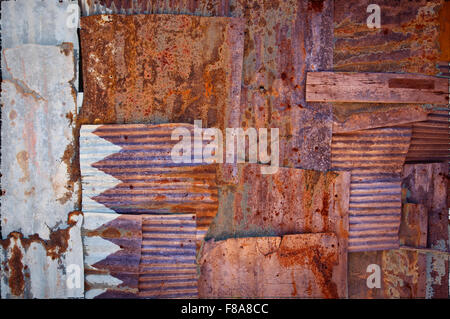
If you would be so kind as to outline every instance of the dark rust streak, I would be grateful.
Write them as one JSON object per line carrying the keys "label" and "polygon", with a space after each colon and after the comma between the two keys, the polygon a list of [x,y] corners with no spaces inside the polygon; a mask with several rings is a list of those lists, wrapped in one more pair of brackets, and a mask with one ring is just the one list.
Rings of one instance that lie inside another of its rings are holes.
{"label": "dark rust streak", "polygon": [[431,80],[424,80],[396,78],[394,79],[389,79],[389,80],[388,84],[389,88],[398,88],[415,89],[419,89],[430,90],[435,88],[435,81]]}

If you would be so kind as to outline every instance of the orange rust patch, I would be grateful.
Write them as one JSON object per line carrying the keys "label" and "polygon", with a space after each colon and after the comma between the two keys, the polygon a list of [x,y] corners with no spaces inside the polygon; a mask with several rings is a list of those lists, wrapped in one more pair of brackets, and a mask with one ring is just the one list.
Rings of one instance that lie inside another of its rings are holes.
{"label": "orange rust patch", "polygon": [[17,112],[15,110],[11,110],[9,114],[9,118],[10,120],[14,120],[17,116]]}
{"label": "orange rust patch", "polygon": [[445,61],[450,61],[450,1],[445,1],[439,13],[440,33],[439,38],[441,53],[441,59]]}
{"label": "orange rust patch", "polygon": [[23,270],[23,266],[22,259],[23,256],[21,250],[16,246],[13,247],[11,256],[8,262],[10,272],[9,279],[9,286],[12,294],[16,296],[20,296],[23,294],[25,285]]}
{"label": "orange rust patch", "polygon": [[29,166],[28,162],[29,156],[27,152],[26,151],[22,151],[18,153],[17,152],[16,158],[18,163],[21,168],[24,175],[23,177],[18,180],[21,182],[25,182],[30,180],[29,171]]}

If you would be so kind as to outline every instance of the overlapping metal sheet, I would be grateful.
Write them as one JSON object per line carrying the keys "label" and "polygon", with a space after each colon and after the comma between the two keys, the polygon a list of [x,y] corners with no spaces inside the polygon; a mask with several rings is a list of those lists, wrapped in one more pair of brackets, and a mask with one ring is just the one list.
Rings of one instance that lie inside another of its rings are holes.
{"label": "overlapping metal sheet", "polygon": [[[199,296],[205,298],[335,298],[344,297],[340,285],[341,279],[337,273],[341,273],[337,267],[338,253],[338,242],[335,234],[329,233],[318,233],[314,234],[287,235],[282,237],[264,237],[234,238],[219,242],[211,241],[206,242],[200,262],[201,272],[199,283]],[[342,263],[339,267],[345,267]]]}
{"label": "overlapping metal sheet", "polygon": [[135,298],[139,297],[139,268],[141,257],[142,235],[142,216],[98,213],[85,213],[85,219],[82,230],[83,242],[85,278],[85,298]]}
{"label": "overlapping metal sheet", "polygon": [[346,170],[351,171],[349,215],[349,251],[360,251],[390,249],[398,248],[399,244],[398,234],[401,214],[401,173],[411,136],[411,127],[402,127],[379,128],[346,133],[333,134],[332,151],[332,166],[334,170]]}
{"label": "overlapping metal sheet", "polygon": [[[32,0],[15,0],[13,1],[2,1],[1,6],[1,10],[2,14],[0,23],[1,27],[1,45],[2,49],[13,48],[25,44],[56,45],[61,45],[64,43],[73,43],[74,60],[78,61],[79,53],[79,48],[77,30],[79,14],[77,10],[78,6],[77,1],[69,0],[50,1]],[[2,59],[2,79],[10,79],[3,56]],[[78,71],[76,72],[73,84],[76,89],[78,89]],[[75,69],[78,70],[78,62],[75,62]]]}
{"label": "overlapping metal sheet", "polygon": [[195,214],[171,214],[169,215],[161,215],[143,216],[142,227],[142,255],[139,272],[139,297],[144,298],[197,298],[198,294],[197,281],[198,281],[196,257],[196,237],[197,231]]}
{"label": "overlapping metal sheet", "polygon": [[238,164],[238,180],[236,184],[224,185],[220,188],[218,214],[208,233],[207,238],[222,239],[232,237],[263,236],[280,236],[288,234],[334,232],[339,243],[337,263],[340,265],[337,271],[339,278],[338,286],[339,296],[346,296],[346,275],[348,228],[348,213],[350,182],[350,173],[344,172],[322,172],[289,168],[279,168],[276,173],[269,175],[264,175],[260,172],[263,165],[255,164]]}
{"label": "overlapping metal sheet", "polygon": [[212,18],[181,15],[102,15],[81,18],[82,61],[84,81],[84,97],[81,118],[82,123],[94,124],[117,123],[194,123],[194,120],[202,120],[205,127],[239,127],[239,99],[242,68],[243,44],[243,21],[232,18]]}
{"label": "overlapping metal sheet", "polygon": [[176,163],[172,160],[171,153],[172,149],[180,140],[172,140],[172,131],[183,128],[190,134],[193,130],[193,125],[185,124],[164,124],[156,125],[134,124],[126,125],[88,125],[82,126],[80,136],[80,153],[83,195],[83,211],[93,213],[98,212],[128,214],[144,214],[195,213],[196,217],[199,239],[203,238],[218,210],[218,190],[216,180],[216,164],[209,165],[204,163]]}

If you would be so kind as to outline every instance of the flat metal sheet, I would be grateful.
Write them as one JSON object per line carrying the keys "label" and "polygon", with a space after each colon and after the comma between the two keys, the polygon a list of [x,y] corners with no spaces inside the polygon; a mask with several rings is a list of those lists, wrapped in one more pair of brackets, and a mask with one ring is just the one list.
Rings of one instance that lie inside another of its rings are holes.
{"label": "flat metal sheet", "polygon": [[[346,272],[348,231],[348,216],[350,181],[350,172],[324,172],[287,168],[279,168],[277,173],[264,176],[261,172],[262,165],[254,164],[238,164],[238,184],[221,186],[219,194],[219,210],[217,216],[208,233],[206,238],[222,239],[232,237],[263,236],[279,236],[298,233],[313,233],[332,232],[336,234],[339,243],[337,263],[341,266],[336,272],[342,271]],[[342,272],[338,278],[345,281],[338,282],[339,296],[345,296],[346,287],[345,276]]]}
{"label": "flat metal sheet", "polygon": [[336,236],[331,233],[317,233],[313,234],[288,235],[281,237],[267,237],[233,238],[218,242],[210,241],[205,243],[200,261],[201,272],[199,282],[199,297],[204,298],[338,298],[343,297],[340,282],[347,277],[340,278],[338,273],[342,273],[337,265],[338,259],[338,242]]}
{"label": "flat metal sheet", "polygon": [[81,113],[81,121],[85,124],[128,123],[194,123],[194,120],[202,120],[205,127],[238,127],[240,85],[241,81],[243,48],[243,22],[239,19],[222,17],[218,18],[197,17],[184,15],[102,15],[81,18],[81,32],[84,93],[83,107]]}
{"label": "flat metal sheet", "polygon": [[142,227],[142,256],[139,269],[139,297],[144,298],[198,298],[197,280],[198,281],[196,258],[196,216],[192,214],[171,214],[169,215],[163,215],[143,216]]}
{"label": "flat metal sheet", "polygon": [[356,132],[333,134],[332,155],[332,166],[334,170],[346,170],[351,172],[349,215],[349,251],[360,251],[390,249],[398,248],[399,244],[398,234],[401,216],[401,176],[402,168],[408,149],[411,136],[411,128],[406,126],[364,130]]}
{"label": "flat metal sheet", "polygon": [[84,255],[85,277],[85,298],[137,298],[139,295],[138,285],[139,277],[139,266],[141,258],[142,234],[142,218],[138,215],[129,215],[94,213],[85,213],[85,219],[82,230]]}

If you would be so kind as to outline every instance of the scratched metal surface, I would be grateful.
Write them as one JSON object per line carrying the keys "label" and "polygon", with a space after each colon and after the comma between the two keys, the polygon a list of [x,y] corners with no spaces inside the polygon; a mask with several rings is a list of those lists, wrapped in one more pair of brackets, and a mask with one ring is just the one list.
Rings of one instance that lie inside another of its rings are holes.
{"label": "scratched metal surface", "polygon": [[182,15],[101,15],[81,18],[81,33],[84,93],[81,122],[89,124],[124,123],[189,123],[193,124],[194,120],[202,120],[205,127],[216,127],[221,128],[238,127],[240,83],[242,68],[243,34],[243,23],[240,19],[198,17]]}
{"label": "scratched metal surface", "polygon": [[351,172],[349,215],[349,251],[360,251],[390,249],[398,248],[399,242],[398,232],[400,224],[401,212],[401,173],[411,137],[411,127],[396,127],[372,129],[346,133],[333,134],[332,151],[332,164],[334,170],[347,170]]}
{"label": "scratched metal surface", "polygon": [[199,240],[203,238],[210,224],[217,213],[218,201],[218,190],[216,180],[216,164],[211,165],[199,163],[174,163],[171,157],[171,151],[178,140],[171,140],[172,131],[177,128],[185,128],[192,134],[193,125],[185,124],[163,124],[159,125],[131,124],[124,125],[82,125],[80,136],[80,151],[83,198],[83,211],[93,213],[148,214],[191,213],[196,214]]}

